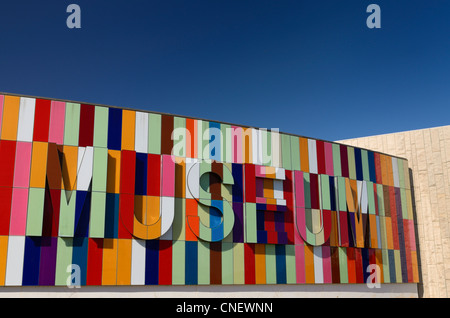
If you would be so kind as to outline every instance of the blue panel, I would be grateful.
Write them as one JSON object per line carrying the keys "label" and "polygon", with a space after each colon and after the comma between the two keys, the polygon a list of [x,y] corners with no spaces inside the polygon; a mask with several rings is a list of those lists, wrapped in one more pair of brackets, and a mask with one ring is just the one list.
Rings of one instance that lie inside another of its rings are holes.
{"label": "blue panel", "polygon": [[105,238],[118,238],[118,229],[119,207],[119,194],[107,193],[106,195],[106,199],[105,222]]}
{"label": "blue panel", "polygon": [[223,205],[223,201],[221,200],[211,200],[212,205],[209,209],[210,219],[210,228],[212,228],[212,241],[219,241],[223,239],[224,237],[222,218]]}
{"label": "blue panel", "polygon": [[159,281],[158,277],[159,269],[159,240],[146,240],[146,248],[145,279],[145,285],[158,285]]}
{"label": "blue panel", "polygon": [[275,245],[276,261],[276,274],[277,284],[286,284],[286,260],[285,245]]}
{"label": "blue panel", "polygon": [[266,244],[267,244],[267,232],[263,230],[257,230],[257,243]]}
{"label": "blue panel", "polygon": [[72,263],[78,265],[80,268],[80,283],[82,286],[87,284],[86,283],[87,266],[88,244],[88,240],[90,240],[86,237],[75,237],[73,240]]}
{"label": "blue panel", "polygon": [[370,181],[376,183],[376,171],[374,157],[374,152],[370,151],[367,151],[368,155],[369,169],[370,177]]}
{"label": "blue panel", "polygon": [[91,191],[76,191],[75,219],[74,237],[88,237],[89,223],[90,217],[91,195]]}
{"label": "blue panel", "polygon": [[390,279],[390,283],[396,283],[396,274],[395,263],[394,250],[388,250],[389,269]]}
{"label": "blue panel", "polygon": [[221,161],[221,137],[220,124],[215,122],[211,122],[209,123],[210,133],[210,139],[209,143],[210,149],[209,148],[210,154],[210,159],[216,160],[217,161]]}
{"label": "blue panel", "polygon": [[355,225],[355,217],[354,212],[347,212],[348,228],[349,247],[354,247],[356,246],[356,242],[354,241]]}
{"label": "blue panel", "polygon": [[258,230],[264,231],[265,229],[264,223],[265,219],[265,211],[261,210],[257,210],[257,229]]}
{"label": "blue panel", "polygon": [[330,196],[330,206],[332,211],[336,211],[337,207],[336,206],[336,193],[335,188],[334,177],[330,176],[329,178]]}
{"label": "blue panel", "polygon": [[359,148],[354,148],[355,163],[356,171],[356,179],[359,180],[364,180],[363,175],[362,159],[361,154],[361,149]]}
{"label": "blue panel", "polygon": [[198,246],[196,241],[186,241],[185,244],[185,285],[194,285],[198,284]]}
{"label": "blue panel", "polygon": [[25,244],[24,260],[23,273],[22,286],[34,286],[38,285],[39,281],[39,271],[41,244],[41,237],[26,237]]}
{"label": "blue panel", "polygon": [[278,237],[278,244],[288,244],[288,239],[287,232],[279,232],[277,233]]}
{"label": "blue panel", "polygon": [[108,131],[108,149],[121,150],[121,145],[122,123],[122,109],[114,108],[109,108]]}
{"label": "blue panel", "polygon": [[135,181],[135,194],[138,195],[147,195],[147,154],[143,153],[136,153],[136,160]]}
{"label": "blue panel", "polygon": [[369,260],[369,250],[366,248],[362,248],[361,251],[362,258],[363,272],[364,282],[367,282],[367,280],[370,274],[370,272],[367,272],[368,267],[370,263]]}
{"label": "blue panel", "polygon": [[232,186],[232,190],[233,202],[243,202],[243,165],[241,164],[234,164],[233,162],[232,167],[232,174],[234,181],[234,185]]}

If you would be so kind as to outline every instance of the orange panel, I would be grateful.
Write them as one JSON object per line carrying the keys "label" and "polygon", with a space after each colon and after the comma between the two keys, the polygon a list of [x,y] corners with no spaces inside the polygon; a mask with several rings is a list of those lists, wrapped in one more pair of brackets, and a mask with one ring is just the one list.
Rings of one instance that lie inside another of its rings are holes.
{"label": "orange panel", "polygon": [[376,260],[376,265],[380,266],[379,267],[380,271],[379,276],[380,274],[380,283],[384,283],[384,271],[383,264],[382,251],[381,249],[377,249],[375,250]]}
{"label": "orange panel", "polygon": [[242,129],[243,133],[242,138],[243,138],[242,142],[243,150],[243,162],[246,163],[253,163],[252,158],[252,132],[251,128],[244,128]]}
{"label": "orange panel", "polygon": [[308,144],[308,140],[305,138],[300,137],[299,139],[300,147],[300,155],[301,171],[310,173],[309,172],[309,161]]}
{"label": "orange panel", "polygon": [[30,187],[37,188],[45,188],[46,182],[47,155],[48,149],[48,144],[43,142],[33,142],[32,153],[31,165],[30,178]]}
{"label": "orange panel", "polygon": [[385,217],[386,225],[386,229],[387,245],[388,249],[394,249],[393,235],[392,230],[392,226],[391,217]]}
{"label": "orange panel", "polygon": [[4,99],[3,114],[2,124],[1,139],[8,140],[16,140],[17,136],[18,122],[20,102],[20,97],[6,95]]}
{"label": "orange panel", "polygon": [[4,286],[5,284],[6,268],[7,254],[8,240],[8,236],[0,236],[0,286]]}
{"label": "orange panel", "polygon": [[265,244],[255,244],[255,280],[256,284],[265,284],[266,282],[266,270],[265,249]]}
{"label": "orange panel", "polygon": [[127,110],[123,110],[122,115],[122,149],[126,150],[130,150],[134,151],[135,149],[135,120],[136,116],[135,111]]}
{"label": "orange panel", "polygon": [[120,175],[121,155],[121,151],[115,150],[108,150],[108,156],[107,179],[107,192],[110,193],[119,193],[120,191]]}
{"label": "orange panel", "polygon": [[264,178],[263,181],[263,197],[266,198],[274,198],[274,193],[273,188],[274,188],[272,179]]}
{"label": "orange panel", "polygon": [[104,239],[103,246],[103,250],[102,273],[102,285],[116,285],[117,279],[117,239]]}
{"label": "orange panel", "polygon": [[132,239],[119,239],[118,242],[117,270],[117,285],[131,285],[131,261],[132,243]]}
{"label": "orange panel", "polygon": [[[188,216],[198,216],[198,204],[196,200],[194,199],[186,199],[186,227],[185,225],[186,230],[185,237],[186,241],[197,241],[197,236],[193,233],[199,233],[199,224],[198,222],[194,222],[192,218],[188,224]],[[191,227],[193,228],[191,231]]]}
{"label": "orange panel", "polygon": [[305,282],[309,284],[314,284],[315,282],[314,267],[314,257],[313,246],[307,245],[306,244],[304,249],[305,251]]}
{"label": "orange panel", "polygon": [[62,167],[62,189],[68,190],[72,190],[76,189],[76,183],[78,163],[78,147],[74,146],[64,146],[63,151],[64,155]]}
{"label": "orange panel", "polygon": [[371,246],[373,248],[378,248],[377,223],[376,215],[369,214],[368,217],[369,217],[370,227]]}

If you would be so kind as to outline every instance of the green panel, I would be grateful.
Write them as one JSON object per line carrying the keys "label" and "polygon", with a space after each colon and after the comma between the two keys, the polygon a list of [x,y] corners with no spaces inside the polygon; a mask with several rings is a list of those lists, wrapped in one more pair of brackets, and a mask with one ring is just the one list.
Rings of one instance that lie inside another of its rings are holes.
{"label": "green panel", "polygon": [[313,216],[312,218],[313,210],[309,208],[307,209],[305,209],[305,224],[307,229],[306,234],[306,240],[309,244],[314,245],[316,244],[316,237],[313,233],[314,228],[313,225]]}
{"label": "green panel", "polygon": [[375,197],[374,190],[374,186],[373,182],[367,181],[366,183],[368,199],[368,213],[371,214],[376,214]]}
{"label": "green panel", "polygon": [[383,187],[381,184],[377,184],[377,191],[378,209],[378,215],[383,216],[385,216],[384,201]]}
{"label": "green panel", "polygon": [[222,137],[221,144],[221,158],[222,162],[231,163],[232,161],[232,145],[231,130],[231,126],[227,124],[220,124]]}
{"label": "green panel", "polygon": [[176,135],[172,135],[173,143],[173,155],[177,156],[178,157],[186,157],[186,118],[174,117],[174,133],[176,129]]}
{"label": "green panel", "polygon": [[340,146],[337,144],[332,144],[333,154],[333,161],[334,175],[337,176],[342,176],[341,167],[340,150]]}
{"label": "green panel", "polygon": [[210,159],[210,151],[209,147],[210,135],[208,132],[209,128],[209,122],[207,121],[200,121],[201,125],[201,129],[199,129],[199,133],[201,132],[200,137],[201,135],[201,143],[198,144],[201,145],[201,150],[202,158],[206,160],[206,159]]}
{"label": "green panel", "polygon": [[[76,199],[76,190],[71,191],[67,191],[61,190],[60,208],[59,231],[59,235],[65,237],[73,237],[74,235],[75,209]],[[69,202],[66,201],[69,200]]]}
{"label": "green panel", "polygon": [[103,107],[97,106],[95,108],[94,132],[94,139],[93,143],[94,147],[107,147],[108,129],[108,116],[109,112],[107,107]]}
{"label": "green panel", "polygon": [[93,154],[93,166],[92,187],[92,191],[106,192],[107,182],[108,155],[108,149],[106,148],[95,147]]}
{"label": "green panel", "polygon": [[210,284],[210,244],[211,243],[200,240],[198,242],[198,284],[201,285],[206,285]]}
{"label": "green panel", "polygon": [[152,154],[161,154],[161,115],[159,114],[153,114],[149,113],[148,116],[149,123],[148,124],[148,152]]}
{"label": "green panel", "polygon": [[304,172],[303,174],[304,184],[304,190],[305,204],[305,208],[311,208],[311,204],[310,185],[310,177],[309,173]]}
{"label": "green panel", "polygon": [[78,146],[79,135],[80,113],[80,104],[70,103],[66,103],[65,114],[65,121],[64,125],[65,129],[64,134],[64,145]]}
{"label": "green panel", "polygon": [[263,155],[263,165],[268,166],[273,166],[273,160],[272,139],[272,134],[271,132],[266,130],[262,130],[262,135]]}
{"label": "green panel", "polygon": [[266,268],[266,284],[275,284],[277,283],[276,276],[276,256],[275,245],[271,244],[266,244],[265,246],[265,250],[266,256],[265,254]]}
{"label": "green panel", "polygon": [[[210,218],[209,209],[210,207],[199,203],[198,206],[198,215],[200,219],[200,222],[204,224],[209,230]],[[211,241],[212,239],[212,235],[210,230],[206,232],[205,232],[203,227],[200,227],[199,232],[200,237],[207,241]]]}
{"label": "green panel", "polygon": [[242,243],[233,243],[233,280],[234,284],[244,284],[245,282],[245,273],[244,268],[245,270],[244,261],[244,244]]}
{"label": "green panel", "polygon": [[383,282],[386,283],[390,283],[390,267],[389,263],[388,250],[383,248],[382,251],[383,270],[383,278],[384,278]]}
{"label": "green panel", "polygon": [[329,176],[327,175],[320,175],[321,189],[321,199],[322,203],[321,208],[327,210],[331,210],[331,204],[330,191]]}
{"label": "green panel", "polygon": [[185,240],[185,223],[186,225],[185,199],[183,198],[175,198],[175,210],[174,219],[172,225],[172,236],[173,240]]}
{"label": "green panel", "polygon": [[385,216],[379,216],[380,234],[381,238],[378,239],[381,239],[381,248],[384,249],[388,249],[387,240],[386,223]]}
{"label": "green panel", "polygon": [[348,278],[347,257],[346,248],[344,247],[338,247],[339,255],[339,263],[340,279],[340,283],[348,283]]}
{"label": "green panel", "polygon": [[45,189],[41,188],[29,188],[28,208],[27,215],[26,236],[42,236],[43,217],[44,211]]}
{"label": "green panel", "polygon": [[226,285],[229,284],[233,284],[233,243],[223,242],[222,245],[222,284]]}
{"label": "green panel", "polygon": [[172,285],[185,285],[185,241],[173,241],[172,250]]}
{"label": "green panel", "polygon": [[405,183],[404,166],[404,160],[399,159],[397,160],[398,166],[399,184],[400,188],[405,188]]}
{"label": "green panel", "polygon": [[89,228],[89,237],[98,238],[104,238],[105,215],[106,205],[106,192],[92,192],[91,205],[90,219]]}
{"label": "green panel", "polygon": [[291,160],[292,158],[291,166],[294,171],[295,170],[300,171],[300,148],[299,137],[294,136],[290,136],[291,142]]}
{"label": "green panel", "polygon": [[245,235],[245,242],[248,243],[256,243],[257,241],[257,233],[256,212],[256,203],[245,203],[245,230],[246,228]]}
{"label": "green panel", "polygon": [[285,245],[286,261],[286,283],[289,284],[296,284],[296,273],[295,252],[295,245]]}
{"label": "green panel", "polygon": [[349,177],[351,179],[356,180],[356,168],[355,161],[354,148],[349,146],[347,148],[348,155],[348,159]]}
{"label": "green panel", "polygon": [[341,211],[347,211],[346,198],[346,193],[345,178],[343,177],[339,177],[337,178],[338,182],[338,191],[339,209]]}
{"label": "green panel", "polygon": [[396,283],[402,283],[401,263],[400,254],[400,250],[394,250],[395,267],[396,279]]}
{"label": "green panel", "polygon": [[406,189],[402,188],[400,188],[401,201],[402,217],[404,219],[409,219],[408,214],[407,202],[406,193]]}
{"label": "green panel", "polygon": [[363,179],[367,181],[370,181],[370,172],[369,167],[368,154],[367,150],[362,149],[361,152],[362,163],[363,173]]}
{"label": "green panel", "polygon": [[283,168],[290,170],[292,170],[291,155],[291,146],[290,135],[282,134],[281,135],[280,133],[281,141],[282,167]]}
{"label": "green panel", "polygon": [[67,280],[70,274],[67,270],[67,267],[72,264],[73,238],[64,238],[58,237],[57,242],[57,254],[56,258],[55,281],[55,286],[67,286]]}

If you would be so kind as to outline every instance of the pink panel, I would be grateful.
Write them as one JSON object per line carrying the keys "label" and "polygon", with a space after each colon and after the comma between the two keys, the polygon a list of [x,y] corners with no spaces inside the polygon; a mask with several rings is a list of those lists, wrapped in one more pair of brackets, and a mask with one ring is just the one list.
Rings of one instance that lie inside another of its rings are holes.
{"label": "pink panel", "polygon": [[303,244],[304,240],[303,241],[302,237],[306,237],[306,229],[305,212],[305,208],[295,207],[296,219],[295,223],[296,229],[298,233],[296,233],[296,240],[298,235],[298,244]]}
{"label": "pink panel", "polygon": [[256,203],[266,204],[265,203],[267,202],[265,198],[257,197],[256,198]]}
{"label": "pink panel", "polygon": [[257,177],[261,177],[265,178],[266,177],[266,173],[265,166],[263,166],[255,165],[255,176]]}
{"label": "pink panel", "polygon": [[304,244],[303,243],[295,246],[296,269],[296,280],[297,284],[303,284],[306,282],[305,277],[305,265],[304,248]]}
{"label": "pink panel", "polygon": [[323,275],[324,283],[332,283],[332,279],[331,262],[330,247],[328,246],[322,246],[322,250],[323,268]]}
{"label": "pink panel", "polygon": [[1,130],[2,120],[3,108],[4,100],[4,96],[2,95],[0,95],[0,132]]}
{"label": "pink panel", "polygon": [[52,101],[51,105],[50,122],[49,138],[49,142],[53,142],[59,144],[63,144],[64,136],[65,111],[65,103],[63,102]]}
{"label": "pink panel", "polygon": [[413,251],[416,251],[416,242],[415,238],[414,221],[412,220],[408,220],[409,226],[410,245],[410,249]]}
{"label": "pink panel", "polygon": [[326,170],[326,174],[332,176],[334,175],[333,160],[333,153],[332,144],[330,143],[325,142],[324,144],[325,152],[325,160]]}
{"label": "pink panel", "polygon": [[10,235],[16,235],[21,236],[25,235],[26,223],[27,216],[28,194],[28,188],[14,188],[12,198],[11,216],[10,223]]}
{"label": "pink panel", "polygon": [[174,187],[175,179],[175,157],[173,156],[167,155],[163,155],[162,162],[163,162],[162,175],[162,196],[173,197],[175,196],[175,185]]}
{"label": "pink panel", "polygon": [[294,204],[298,207],[305,207],[304,192],[304,187],[303,172],[301,171],[294,171],[295,194],[295,199],[296,203]]}
{"label": "pink panel", "polygon": [[15,168],[14,176],[13,187],[28,188],[29,184],[31,161],[32,143],[28,142],[17,142],[16,147]]}

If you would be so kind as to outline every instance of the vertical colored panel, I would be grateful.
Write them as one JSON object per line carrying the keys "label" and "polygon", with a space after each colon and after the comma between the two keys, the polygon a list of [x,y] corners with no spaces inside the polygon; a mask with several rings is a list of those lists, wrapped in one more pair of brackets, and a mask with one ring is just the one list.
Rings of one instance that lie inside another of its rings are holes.
{"label": "vertical colored panel", "polygon": [[0,187],[13,187],[14,172],[14,168],[16,149],[16,142],[7,140],[0,140]]}
{"label": "vertical colored panel", "polygon": [[16,140],[18,124],[20,103],[20,97],[5,95],[4,100],[3,109],[1,139],[6,140]]}
{"label": "vertical colored panel", "polygon": [[317,139],[316,144],[317,162],[318,174],[326,174],[326,170],[325,153],[325,146],[323,141]]}
{"label": "vertical colored panel", "polygon": [[245,276],[245,284],[255,284],[256,282],[255,269],[255,244],[250,243],[248,244],[244,244],[244,248]]}
{"label": "vertical colored panel", "polygon": [[5,279],[5,286],[18,286],[22,285],[23,271],[24,258],[25,246],[25,236],[9,236],[7,252],[6,276]]}
{"label": "vertical colored panel", "polygon": [[73,263],[72,259],[73,249],[73,238],[64,238],[58,237],[57,240],[56,264],[55,271],[55,286],[66,286],[67,284],[68,273],[67,271],[68,267]]}
{"label": "vertical colored panel", "polygon": [[[0,236],[0,286],[4,286],[5,284],[6,270],[7,258],[8,242],[9,236]],[[1,101],[2,96],[0,94],[0,104],[2,100]]]}
{"label": "vertical colored panel", "polygon": [[133,152],[135,145],[135,127],[136,113],[135,111],[127,110],[123,110],[122,113],[122,149],[127,150],[132,150]]}
{"label": "vertical colored panel", "polygon": [[46,177],[47,155],[48,147],[47,143],[39,142],[33,142],[32,159],[31,164],[30,187],[45,188]]}
{"label": "vertical colored panel", "polygon": [[159,242],[155,240],[147,240],[145,243],[145,285],[157,285],[158,283],[159,259],[159,255],[158,251],[159,247]]}
{"label": "vertical colored panel", "polygon": [[121,150],[122,146],[121,141],[122,143],[122,110],[115,108],[109,108],[108,121],[108,149],[113,150]]}
{"label": "vertical colored panel", "polygon": [[48,142],[53,142],[59,144],[63,144],[64,138],[65,113],[66,106],[65,102],[61,102],[51,101],[50,122]]}
{"label": "vertical colored panel", "polygon": [[314,247],[309,245],[305,245],[304,247],[305,271],[305,283],[310,284],[316,283],[315,282],[315,273],[314,252]]}
{"label": "vertical colored panel", "polygon": [[33,132],[35,112],[35,102],[36,102],[34,98],[28,98],[22,97],[20,101],[19,115],[18,122],[17,141],[22,141],[31,142],[33,139]]}
{"label": "vertical colored panel", "polygon": [[117,281],[117,266],[118,258],[117,254],[118,248],[118,239],[105,239],[103,242],[103,247],[104,247],[103,251],[102,266],[102,285],[116,285]]}
{"label": "vertical colored panel", "polygon": [[135,116],[135,127],[136,125],[135,133],[135,148],[136,152],[147,153],[148,151],[148,123],[149,125],[148,113],[138,112],[136,112]]}
{"label": "vertical colored panel", "polygon": [[88,244],[87,272],[86,275],[86,285],[102,285],[102,277],[103,255],[103,239],[89,239]]}
{"label": "vertical colored panel", "polygon": [[131,267],[131,285],[145,285],[146,271],[146,242],[148,242],[144,240],[134,239],[132,240]]}
{"label": "vertical colored panel", "polygon": [[[3,113],[4,99],[4,95],[0,95],[0,136],[1,134],[2,123]],[[0,285],[1,287],[1,283]]]}
{"label": "vertical colored panel", "polygon": [[80,104],[70,103],[66,103],[65,119],[64,132],[64,145],[77,146],[78,144],[79,136],[80,114]]}
{"label": "vertical colored panel", "polygon": [[161,154],[161,115],[157,114],[148,114],[148,121],[149,119],[148,128],[148,152],[152,154]]}
{"label": "vertical colored panel", "polygon": [[174,117],[169,115],[162,115],[161,118],[161,154],[170,155],[172,151],[173,145],[172,134],[174,127]]}
{"label": "vertical colored panel", "polygon": [[41,249],[40,250],[41,242],[42,237],[26,237],[25,242],[25,246],[24,259],[26,260],[24,263],[22,283],[23,286],[37,286],[39,283],[39,268]]}
{"label": "vertical colored panel", "polygon": [[308,139],[308,146],[309,166],[309,172],[317,174],[318,172],[317,154],[316,145],[316,140],[314,140]]}
{"label": "vertical colored panel", "polygon": [[172,247],[172,285],[180,285],[185,284],[185,241],[174,241]]}
{"label": "vertical colored panel", "polygon": [[255,283],[258,284],[266,284],[266,246],[269,246],[265,244],[255,244],[254,247],[254,252],[255,274]]}
{"label": "vertical colored panel", "polygon": [[[28,188],[29,186],[30,175],[31,165],[32,143],[26,142],[17,142],[16,147],[16,153],[19,154],[15,156],[14,173],[14,179],[13,186],[16,187]],[[4,153],[1,152],[3,157]],[[12,163],[7,163],[10,165]]]}
{"label": "vertical colored panel", "polygon": [[[58,237],[42,237],[42,242],[40,262],[39,285],[44,286],[55,286],[55,277],[57,256]],[[80,282],[84,285],[85,281]],[[69,276],[69,274],[66,275]]]}
{"label": "vertical colored panel", "polygon": [[159,285],[168,285],[172,284],[172,273],[173,255],[172,248],[173,244],[172,241],[164,240],[160,240],[159,251]]}
{"label": "vertical colored panel", "polygon": [[80,119],[79,134],[79,138],[78,145],[81,147],[93,146],[94,133],[95,111],[95,106],[91,105],[83,104],[80,107]]}
{"label": "vertical colored panel", "polygon": [[10,228],[10,235],[20,235],[24,236],[26,229],[27,212],[28,194],[28,189],[24,188],[14,188],[12,195],[11,213]]}
{"label": "vertical colored panel", "polygon": [[107,147],[108,143],[108,116],[109,112],[107,107],[95,106],[94,123],[94,130],[93,143],[94,147]]}
{"label": "vertical colored panel", "polygon": [[[209,285],[211,282],[211,269],[210,248],[210,244],[211,243],[199,240],[197,246],[197,259],[195,260],[195,268],[193,264],[189,264],[192,268],[197,270],[197,277],[199,285]],[[192,263],[194,262],[192,259]],[[191,274],[194,275],[194,273]]]}

